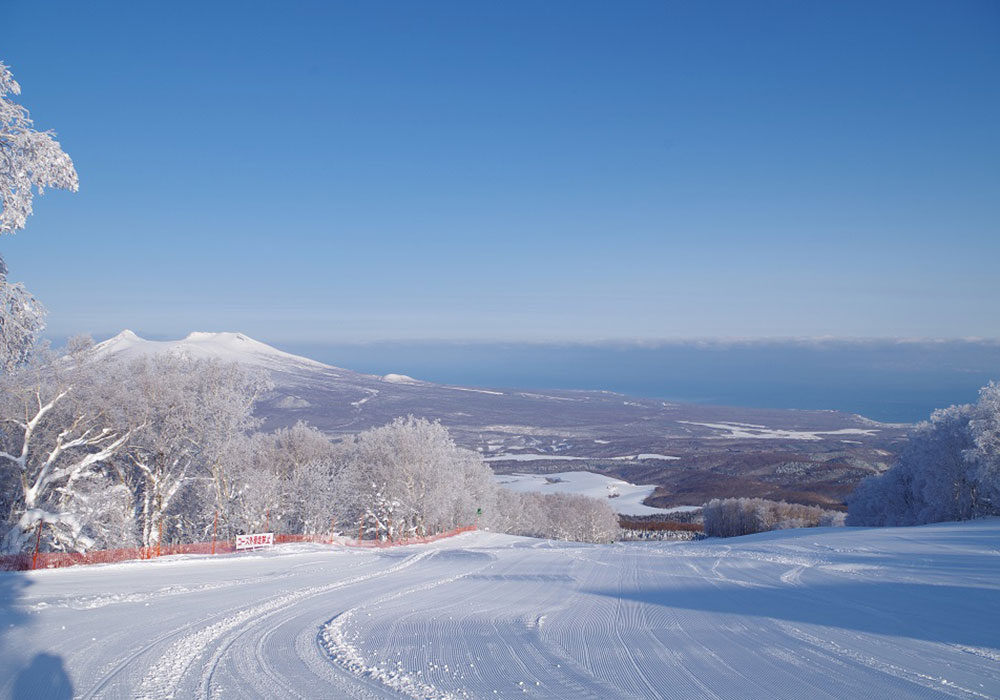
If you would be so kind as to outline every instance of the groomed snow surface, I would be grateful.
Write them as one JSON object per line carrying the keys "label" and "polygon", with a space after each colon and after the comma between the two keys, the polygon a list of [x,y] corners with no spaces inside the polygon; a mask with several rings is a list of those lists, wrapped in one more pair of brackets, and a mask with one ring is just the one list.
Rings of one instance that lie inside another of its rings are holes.
{"label": "groomed snow surface", "polygon": [[825,529],[785,531],[723,541],[589,545],[560,543],[476,532],[428,545],[377,551],[294,545],[261,554],[167,558],[155,561],[3,575],[0,696],[22,698],[602,698],[997,698],[1000,692],[1000,520],[996,520],[900,529]]}

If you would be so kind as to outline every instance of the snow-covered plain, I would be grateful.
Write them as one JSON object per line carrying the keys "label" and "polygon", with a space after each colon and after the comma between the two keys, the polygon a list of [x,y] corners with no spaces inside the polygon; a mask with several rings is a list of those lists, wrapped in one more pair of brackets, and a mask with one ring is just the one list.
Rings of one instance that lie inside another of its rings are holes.
{"label": "snow-covered plain", "polygon": [[[628,515],[649,515],[698,510],[698,506],[682,506],[666,509],[643,505],[643,501],[652,494],[656,487],[652,485],[637,485],[605,475],[582,471],[571,471],[546,474],[500,474],[493,476],[496,482],[513,491],[522,492],[577,494],[599,499],[606,499],[609,505],[618,513]],[[609,499],[610,494],[617,495]]]}
{"label": "snow-covered plain", "polygon": [[715,436],[719,439],[773,439],[819,441],[825,436],[853,435],[866,436],[874,436],[878,429],[866,429],[850,428],[826,431],[814,430],[809,431],[774,429],[759,425],[731,422],[714,423],[698,422],[681,420],[677,423],[699,426],[725,432],[726,434]]}
{"label": "snow-covered plain", "polygon": [[680,460],[680,457],[666,455],[654,453],[646,453],[635,455],[629,455],[609,457],[595,457],[530,453],[516,453],[512,454],[497,454],[484,458],[488,462],[512,462],[551,461],[593,461],[607,459],[618,461],[640,461],[649,460],[672,461]]}
{"label": "snow-covered plain", "polygon": [[784,531],[724,541],[582,545],[535,540],[478,532],[427,545],[377,551],[298,545],[245,556],[170,558],[155,561],[0,576],[2,612],[1,696],[23,698],[451,698],[997,698],[1000,688],[1000,519],[977,522],[882,530],[836,529]]}

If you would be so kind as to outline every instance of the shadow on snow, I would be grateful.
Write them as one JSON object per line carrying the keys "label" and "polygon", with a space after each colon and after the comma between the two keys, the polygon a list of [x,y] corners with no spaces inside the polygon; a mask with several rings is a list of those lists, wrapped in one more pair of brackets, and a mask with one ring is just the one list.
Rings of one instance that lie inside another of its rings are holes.
{"label": "shadow on snow", "polygon": [[846,582],[803,586],[745,586],[726,584],[693,587],[687,586],[614,590],[589,590],[593,594],[635,601],[649,605],[727,615],[745,615],[888,636],[897,636],[933,642],[996,648],[1000,642],[1000,590],[994,588],[888,582],[870,583]]}
{"label": "shadow on snow", "polygon": [[0,697],[6,697],[12,700],[70,700],[75,693],[61,656],[43,652],[38,653],[29,661],[25,659],[15,640],[11,638],[11,634],[24,628],[28,623],[28,616],[16,604],[31,582],[25,574],[16,572],[0,572],[0,654],[3,660],[0,664]]}

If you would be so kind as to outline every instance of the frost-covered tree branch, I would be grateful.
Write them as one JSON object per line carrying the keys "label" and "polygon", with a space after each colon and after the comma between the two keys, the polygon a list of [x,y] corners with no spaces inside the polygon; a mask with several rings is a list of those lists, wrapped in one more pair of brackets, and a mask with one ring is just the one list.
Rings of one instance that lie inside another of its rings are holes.
{"label": "frost-covered tree branch", "polygon": [[78,177],[71,159],[62,149],[53,132],[35,130],[27,109],[12,100],[11,96],[20,95],[20,85],[15,81],[8,66],[0,61],[0,234],[11,233],[24,228],[33,210],[34,193],[42,194],[47,186],[76,192],[79,186]]}
{"label": "frost-covered tree branch", "polygon": [[44,329],[45,309],[20,283],[12,283],[7,280],[7,270],[4,261],[0,257],[0,374],[8,373],[24,363],[32,350],[39,332]]}
{"label": "frost-covered tree branch", "polygon": [[[36,130],[27,110],[10,98],[20,94],[20,87],[5,64],[0,61],[0,235],[12,233],[24,228],[33,210],[34,193],[42,194],[47,186],[78,191],[78,177],[71,159],[62,149],[53,132]],[[8,373],[25,362],[39,333],[44,327],[44,308],[21,284],[8,282],[5,262],[0,257],[0,373]]]}

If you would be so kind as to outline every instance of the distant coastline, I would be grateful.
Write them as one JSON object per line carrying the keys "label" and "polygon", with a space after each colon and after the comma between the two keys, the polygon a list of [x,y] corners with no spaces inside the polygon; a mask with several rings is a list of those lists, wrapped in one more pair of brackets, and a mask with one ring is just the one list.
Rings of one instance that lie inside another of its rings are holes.
{"label": "distant coastline", "polygon": [[329,364],[378,375],[397,372],[428,381],[469,386],[533,389],[601,389],[630,395],[672,401],[765,408],[845,411],[883,422],[915,422],[926,419],[936,407],[975,401],[978,389],[992,380],[1000,380],[1000,344],[989,341],[955,341],[940,342],[851,341],[690,344],[679,343],[650,346],[635,344],[565,344],[417,342],[379,342],[360,344],[279,343],[280,347]]}

